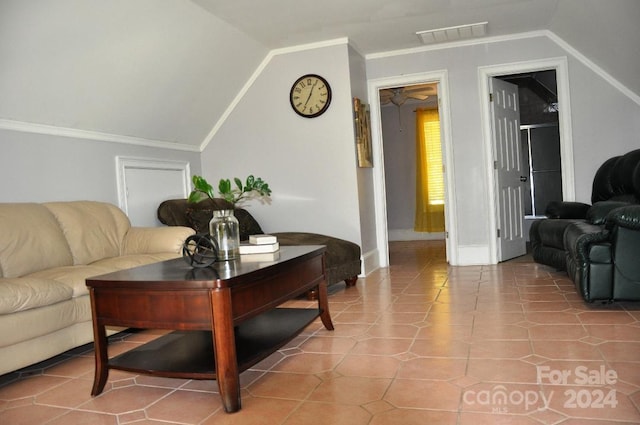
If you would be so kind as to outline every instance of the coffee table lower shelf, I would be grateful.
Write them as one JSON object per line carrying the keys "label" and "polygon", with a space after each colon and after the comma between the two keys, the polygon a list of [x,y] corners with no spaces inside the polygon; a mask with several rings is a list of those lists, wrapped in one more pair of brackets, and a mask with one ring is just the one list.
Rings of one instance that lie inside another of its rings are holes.
{"label": "coffee table lower shelf", "polygon": [[[174,331],[147,343],[108,360],[108,368],[159,376],[192,379],[217,379],[214,357],[212,331]],[[244,371],[270,355],[290,341],[321,314],[319,309],[285,308],[276,308],[245,321],[235,327],[236,351],[239,371]]]}

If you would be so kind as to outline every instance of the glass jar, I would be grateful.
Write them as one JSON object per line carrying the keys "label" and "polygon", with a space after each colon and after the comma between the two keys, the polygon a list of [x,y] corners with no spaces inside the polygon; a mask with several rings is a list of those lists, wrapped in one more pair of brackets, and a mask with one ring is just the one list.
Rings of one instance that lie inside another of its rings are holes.
{"label": "glass jar", "polygon": [[214,210],[212,219],[209,224],[210,235],[217,249],[217,260],[222,261],[231,260],[239,258],[239,250],[240,242],[239,223],[232,209]]}

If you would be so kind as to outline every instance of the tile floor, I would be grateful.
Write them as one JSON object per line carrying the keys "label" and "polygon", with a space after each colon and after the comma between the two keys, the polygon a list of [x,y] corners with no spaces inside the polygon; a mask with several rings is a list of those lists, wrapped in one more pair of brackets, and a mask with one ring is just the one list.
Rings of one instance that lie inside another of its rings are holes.
{"label": "tile floor", "polygon": [[[315,322],[289,345],[242,375],[242,411],[228,415],[222,411],[215,382],[155,378],[112,371],[104,393],[93,399],[89,394],[93,377],[93,351],[87,346],[22,371],[0,377],[0,424],[245,424],[347,424],[351,425],[476,424],[640,424],[640,303],[584,304],[565,275],[534,263],[527,256],[495,266],[447,267],[441,242],[404,242],[390,244],[391,267],[374,272],[354,288],[331,290],[330,307],[336,329],[331,333]],[[155,337],[157,331],[118,336],[109,347],[112,355]]]}

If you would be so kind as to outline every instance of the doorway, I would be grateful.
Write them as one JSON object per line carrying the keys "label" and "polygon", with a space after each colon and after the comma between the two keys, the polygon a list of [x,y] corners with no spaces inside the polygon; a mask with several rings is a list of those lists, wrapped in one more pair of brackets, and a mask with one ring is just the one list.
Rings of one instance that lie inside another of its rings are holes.
{"label": "doorway", "polygon": [[501,80],[514,84],[518,87],[519,97],[520,123],[520,139],[526,178],[524,196],[525,221],[543,217],[546,206],[550,201],[557,201],[563,199],[558,111],[560,106],[558,102],[556,73],[554,69],[495,77]]}
{"label": "doorway", "polygon": [[[490,89],[492,77],[499,78],[519,74],[533,73],[547,71],[554,71],[557,85],[557,110],[560,158],[560,171],[562,195],[562,200],[571,201],[575,199],[573,164],[572,136],[571,134],[568,71],[566,58],[556,58],[547,60],[483,67],[479,68],[479,86],[481,99],[487,99],[481,102],[487,176],[487,186],[489,190],[490,213],[489,230],[489,235],[498,235],[498,212],[501,207],[495,188],[494,162],[495,156],[493,149],[493,138],[491,126]],[[492,264],[501,261],[498,243],[498,237],[489,237],[489,254]]]}
{"label": "doorway", "polygon": [[[431,120],[436,120],[432,124],[437,134],[433,141],[437,143],[435,154],[441,153],[441,136],[439,127],[437,83],[430,83],[388,88],[380,91],[380,97],[383,138],[382,142],[385,153],[385,175],[387,224],[389,241],[430,240],[443,240],[445,236],[444,229],[424,229],[416,230],[416,215],[422,214],[422,210],[436,210],[426,216],[430,218],[433,213],[439,225],[429,227],[441,227],[444,220],[444,203],[443,164],[441,158],[434,157],[428,168],[440,173],[429,178],[427,166],[418,167],[416,141],[419,135],[416,123],[419,114],[429,114]],[[417,174],[425,175],[420,181],[428,181],[439,185],[433,192],[434,202],[422,199],[418,204]],[[423,158],[427,159],[428,152],[424,152]]]}
{"label": "doorway", "polygon": [[403,87],[422,84],[436,84],[439,106],[439,113],[442,141],[442,158],[444,171],[445,199],[445,221],[446,233],[445,241],[447,261],[452,265],[457,265],[458,258],[456,211],[456,205],[452,201],[455,197],[453,155],[451,136],[448,78],[446,70],[385,78],[369,81],[368,87],[372,120],[372,139],[374,146],[375,163],[383,165],[372,168],[375,197],[374,201],[375,211],[378,262],[380,267],[388,267],[389,263],[387,212],[384,159],[390,153],[385,153],[382,142],[383,138],[381,112],[380,91],[388,88]]}

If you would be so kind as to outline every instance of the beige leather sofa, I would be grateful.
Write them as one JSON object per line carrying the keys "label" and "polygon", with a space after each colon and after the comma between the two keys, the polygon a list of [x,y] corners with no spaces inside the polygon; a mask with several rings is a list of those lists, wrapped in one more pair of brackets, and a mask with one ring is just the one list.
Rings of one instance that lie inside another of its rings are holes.
{"label": "beige leather sofa", "polygon": [[106,203],[86,201],[70,202],[0,204],[0,375],[46,359],[93,340],[90,303],[85,279],[92,276],[160,261],[180,256],[182,243],[194,230],[184,227],[133,228],[126,215],[117,207]]}

